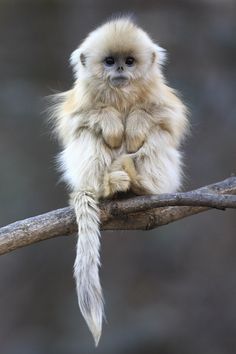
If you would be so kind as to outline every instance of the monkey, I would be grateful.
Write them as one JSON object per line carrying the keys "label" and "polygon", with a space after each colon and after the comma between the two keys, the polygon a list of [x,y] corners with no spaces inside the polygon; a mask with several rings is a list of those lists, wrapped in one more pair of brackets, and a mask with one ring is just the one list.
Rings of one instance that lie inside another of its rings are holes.
{"label": "monkey", "polygon": [[72,54],[70,59],[75,79],[73,87],[68,91],[56,95],[52,113],[55,132],[62,146],[58,159],[59,168],[70,191],[70,203],[74,207],[78,228],[78,237],[74,271],[79,307],[97,346],[101,335],[104,312],[104,301],[99,277],[100,259],[100,229],[99,200],[112,198],[121,192],[125,193],[130,191],[137,195],[165,193],[177,191],[181,187],[182,175],[182,154],[180,150],[181,144],[188,130],[188,116],[186,107],[174,89],[168,86],[164,77],[162,68],[166,60],[166,51],[152,40],[149,35],[128,17],[121,17],[106,22],[91,32]]}

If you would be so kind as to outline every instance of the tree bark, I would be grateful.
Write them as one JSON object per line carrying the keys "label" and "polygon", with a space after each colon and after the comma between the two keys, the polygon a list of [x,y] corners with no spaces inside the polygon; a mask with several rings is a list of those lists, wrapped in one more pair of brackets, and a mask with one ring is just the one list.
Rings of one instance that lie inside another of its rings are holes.
{"label": "tree bark", "polygon": [[[236,177],[232,177],[218,183],[203,187],[193,191],[184,193],[169,194],[135,197],[125,199],[117,200],[104,201],[100,203],[101,217],[101,229],[106,230],[149,230],[207,210],[211,208],[223,209],[228,208],[236,208],[236,197],[231,195],[236,193]],[[10,225],[0,228],[0,254],[7,253],[16,249],[22,247],[51,238],[59,236],[69,236],[77,233],[77,226],[74,212],[71,207],[66,207],[10,224]]]}

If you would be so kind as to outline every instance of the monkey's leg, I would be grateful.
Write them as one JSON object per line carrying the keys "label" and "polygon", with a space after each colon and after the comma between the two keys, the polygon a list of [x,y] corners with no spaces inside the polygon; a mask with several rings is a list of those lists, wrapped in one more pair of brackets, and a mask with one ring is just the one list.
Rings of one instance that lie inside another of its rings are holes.
{"label": "monkey's leg", "polygon": [[174,192],[180,188],[182,171],[181,156],[180,152],[170,142],[169,133],[160,129],[159,127],[154,127],[146,142],[136,153],[132,155],[137,172],[140,177],[140,182],[143,188],[146,192],[148,194],[169,193]]}

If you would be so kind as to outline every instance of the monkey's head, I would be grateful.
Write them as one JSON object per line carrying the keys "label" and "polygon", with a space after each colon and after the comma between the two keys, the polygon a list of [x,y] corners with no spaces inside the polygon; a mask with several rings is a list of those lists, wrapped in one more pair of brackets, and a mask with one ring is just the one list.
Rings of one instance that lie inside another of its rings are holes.
{"label": "monkey's head", "polygon": [[152,41],[148,34],[138,27],[128,18],[120,18],[106,23],[94,31],[90,33],[78,49],[73,52],[71,56],[71,63],[74,68],[76,79],[90,81],[98,85],[98,89],[105,85],[111,88],[120,89],[136,84],[140,84],[157,73],[164,61],[165,57],[165,50],[160,47]]}

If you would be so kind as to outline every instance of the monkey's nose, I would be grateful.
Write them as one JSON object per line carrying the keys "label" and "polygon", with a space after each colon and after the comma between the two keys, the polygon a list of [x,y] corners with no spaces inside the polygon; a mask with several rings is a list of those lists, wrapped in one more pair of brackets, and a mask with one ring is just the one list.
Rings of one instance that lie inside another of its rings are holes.
{"label": "monkey's nose", "polygon": [[124,70],[125,69],[121,66],[120,65],[117,69],[118,72],[123,72]]}

